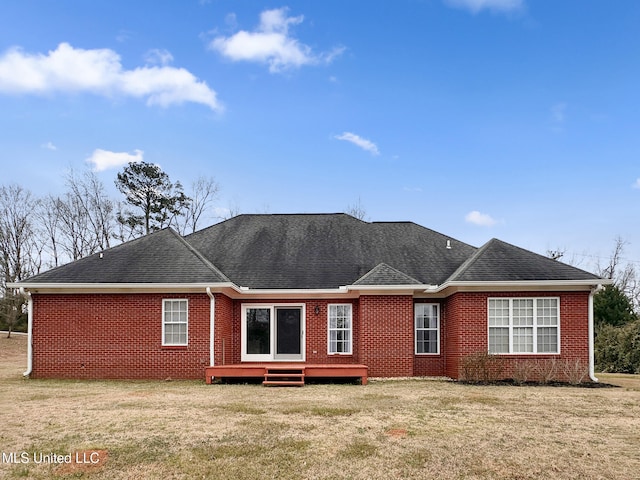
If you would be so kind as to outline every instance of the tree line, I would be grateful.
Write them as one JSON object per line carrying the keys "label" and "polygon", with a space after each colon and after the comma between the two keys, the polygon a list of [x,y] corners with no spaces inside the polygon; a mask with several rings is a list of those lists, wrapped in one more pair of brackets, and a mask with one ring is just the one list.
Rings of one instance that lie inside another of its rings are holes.
{"label": "tree line", "polygon": [[71,170],[65,177],[65,189],[63,194],[39,196],[20,185],[14,184],[0,186],[0,328],[13,329],[23,315],[22,309],[23,299],[6,288],[7,283],[18,282],[44,271],[98,252],[156,230],[171,226],[183,235],[201,229],[203,221],[214,219],[212,208],[219,192],[219,184],[212,178],[203,176],[191,183],[187,192],[179,181],[174,182],[159,166],[144,162],[128,163],[116,177],[115,186],[123,195],[123,199],[118,200],[111,197],[102,181],[91,170],[78,174]]}
{"label": "tree line", "polygon": [[612,283],[606,286],[594,296],[595,343],[594,348],[596,367],[599,371],[610,372],[636,374],[640,373],[640,284],[634,263],[630,262],[624,263],[623,259],[624,249],[626,242],[618,237],[608,263],[598,270],[599,276],[609,279]]}
{"label": "tree line", "polygon": [[[634,262],[624,262],[624,250],[627,243],[621,237],[617,237],[611,254],[604,264],[600,258],[596,263],[594,270],[601,277],[612,281],[594,295],[594,356],[597,371],[636,374],[640,373],[640,282]],[[548,250],[546,255],[557,261],[565,256],[564,249]],[[567,263],[572,264],[577,263],[570,258]]]}

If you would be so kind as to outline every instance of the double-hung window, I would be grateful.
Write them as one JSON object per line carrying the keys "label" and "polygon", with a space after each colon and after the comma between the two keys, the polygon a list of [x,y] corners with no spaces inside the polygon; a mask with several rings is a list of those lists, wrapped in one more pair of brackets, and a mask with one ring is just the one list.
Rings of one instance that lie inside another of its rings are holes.
{"label": "double-hung window", "polygon": [[433,303],[417,303],[414,307],[415,335],[415,354],[439,354],[440,348],[440,325],[439,304]]}
{"label": "double-hung window", "polygon": [[188,300],[184,299],[164,299],[163,304],[162,337],[162,344],[166,346],[186,346],[188,341]]}
{"label": "double-hung window", "polygon": [[352,354],[352,304],[330,304],[328,307],[328,354]]}
{"label": "double-hung window", "polygon": [[488,337],[489,353],[498,354],[505,353],[510,354],[543,353],[559,354],[559,327],[560,323],[559,298],[551,297],[543,298],[489,298],[488,303]]}

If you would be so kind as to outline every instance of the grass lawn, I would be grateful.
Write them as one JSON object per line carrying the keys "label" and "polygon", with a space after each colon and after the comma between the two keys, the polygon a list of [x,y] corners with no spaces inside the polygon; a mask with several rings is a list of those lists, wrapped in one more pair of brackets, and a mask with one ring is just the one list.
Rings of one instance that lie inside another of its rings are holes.
{"label": "grass lawn", "polygon": [[[309,385],[302,388],[265,388],[259,385],[207,385],[203,382],[162,382],[25,380],[20,376],[26,365],[26,340],[23,336],[8,339],[0,337],[0,408],[3,416],[0,431],[0,478],[61,478],[132,479],[136,478],[293,479],[384,479],[395,478],[482,479],[532,479],[551,478],[574,479],[640,479],[640,379],[636,376],[602,375],[601,380],[622,386],[614,388],[471,386],[452,382],[423,380],[371,381],[369,385]],[[39,454],[71,455],[72,463],[37,462]],[[28,463],[9,463],[11,451],[19,461],[24,451]],[[84,463],[74,463],[76,452]]]}

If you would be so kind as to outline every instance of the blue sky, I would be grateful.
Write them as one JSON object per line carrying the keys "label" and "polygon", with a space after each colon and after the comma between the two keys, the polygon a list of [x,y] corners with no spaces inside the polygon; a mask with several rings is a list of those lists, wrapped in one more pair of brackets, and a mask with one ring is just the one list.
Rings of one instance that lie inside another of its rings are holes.
{"label": "blue sky", "polygon": [[94,169],[116,197],[113,180],[125,161],[142,160],[159,164],[174,179],[187,184],[200,175],[214,176],[222,188],[216,207],[239,209],[242,213],[339,212],[360,201],[371,221],[410,220],[479,247],[493,236],[540,253],[561,247],[586,269],[596,256],[605,263],[618,235],[628,242],[625,259],[640,263],[640,33],[640,2],[631,1],[453,0],[233,2],[228,0],[140,1],[48,1],[10,0],[0,3],[0,108],[1,184],[18,183],[40,195],[63,192],[65,171]]}

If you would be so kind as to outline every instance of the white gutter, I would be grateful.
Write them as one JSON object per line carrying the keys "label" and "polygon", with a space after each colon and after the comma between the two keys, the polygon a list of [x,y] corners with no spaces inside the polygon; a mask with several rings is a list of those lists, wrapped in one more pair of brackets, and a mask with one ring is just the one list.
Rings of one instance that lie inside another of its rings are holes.
{"label": "white gutter", "polygon": [[27,314],[28,312],[28,329],[27,336],[28,334],[27,355],[27,370],[23,374],[24,377],[27,377],[31,374],[33,366],[33,356],[32,339],[33,317],[33,302],[32,298],[31,293],[27,291],[22,287],[19,290],[21,294],[27,297],[28,301]]}
{"label": "white gutter", "polygon": [[215,328],[215,296],[213,295],[209,286],[206,287],[206,292],[210,299],[210,361],[209,366],[214,366],[215,362],[214,357],[214,350]]}
{"label": "white gutter", "polygon": [[[205,288],[211,284],[203,283],[41,283],[19,282],[7,283],[7,288],[27,288],[32,291],[40,290],[49,291],[69,290],[75,292],[84,291],[91,293],[112,290],[112,291],[121,290],[146,292],[159,291],[168,291],[175,292],[176,290],[185,291],[193,291]],[[229,282],[215,284],[215,288],[229,288],[240,292],[239,288],[234,284]]]}
{"label": "white gutter", "polygon": [[[495,287],[495,289],[500,289],[508,287],[524,288],[531,287],[543,287],[556,288],[569,287],[574,286],[589,287],[593,286],[594,279],[586,280],[550,280],[546,281],[542,280],[508,281],[454,281],[446,282],[440,285],[434,286],[429,286],[424,293],[437,293],[442,291],[449,287],[475,287],[485,289]],[[610,281],[603,279],[597,279],[602,283],[610,283]]]}
{"label": "white gutter", "polygon": [[591,289],[588,300],[588,344],[589,366],[589,377],[594,382],[599,382],[598,378],[595,375],[594,341],[594,311],[593,307],[594,301],[594,296],[598,291],[602,289],[602,285],[598,285]]}

